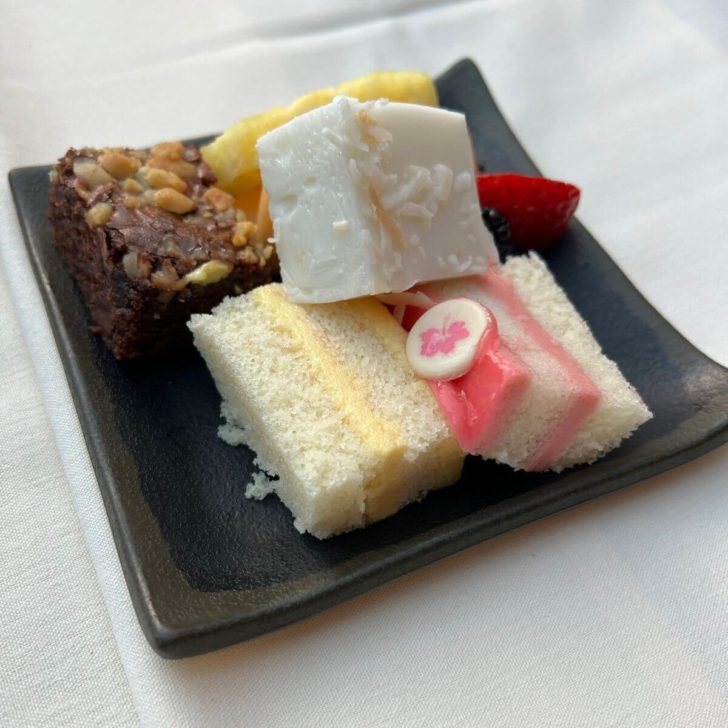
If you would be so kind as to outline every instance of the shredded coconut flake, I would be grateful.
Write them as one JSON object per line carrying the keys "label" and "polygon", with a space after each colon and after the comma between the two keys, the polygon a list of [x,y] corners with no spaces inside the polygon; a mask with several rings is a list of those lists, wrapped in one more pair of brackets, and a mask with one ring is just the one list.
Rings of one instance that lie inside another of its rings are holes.
{"label": "shredded coconut flake", "polygon": [[438,202],[442,203],[446,202],[450,195],[453,181],[453,171],[448,167],[441,164],[436,164],[433,168],[432,172],[433,184],[433,192]]}
{"label": "shredded coconut flake", "polygon": [[402,217],[415,218],[430,221],[434,214],[423,205],[410,201],[406,201],[401,207],[397,209],[396,214]]}
{"label": "shredded coconut flake", "polygon": [[367,123],[364,127],[366,135],[367,134],[379,142],[390,143],[393,139],[392,134],[378,124],[374,123],[370,120],[370,123]]}
{"label": "shredded coconut flake", "polygon": [[473,183],[473,177],[471,173],[467,172],[461,172],[456,178],[454,184],[454,188],[457,193],[462,193],[466,191]]}
{"label": "shredded coconut flake", "polygon": [[353,180],[358,183],[362,179],[362,175],[357,163],[355,159],[350,158],[348,164],[350,173]]}

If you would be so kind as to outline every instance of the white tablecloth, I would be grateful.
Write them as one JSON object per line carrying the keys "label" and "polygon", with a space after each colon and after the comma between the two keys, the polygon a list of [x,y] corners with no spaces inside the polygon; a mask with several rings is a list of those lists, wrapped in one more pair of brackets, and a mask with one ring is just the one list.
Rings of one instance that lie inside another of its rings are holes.
{"label": "white tablecloth", "polygon": [[[728,724],[728,449],[724,448],[675,471],[472,548],[300,624],[221,652],[179,662],[164,662],[149,649],[136,622],[66,383],[3,180],[0,184],[0,643],[0,725],[293,726],[723,726]],[[545,174],[578,182],[584,193],[579,216],[657,308],[700,349],[728,364],[728,13],[720,0],[586,1],[488,0],[484,2],[287,0],[235,2],[5,2],[0,3],[0,168],[50,162],[70,145],[139,144],[206,133],[305,91],[381,68],[417,68],[436,74],[466,54],[478,62],[514,129]]]}

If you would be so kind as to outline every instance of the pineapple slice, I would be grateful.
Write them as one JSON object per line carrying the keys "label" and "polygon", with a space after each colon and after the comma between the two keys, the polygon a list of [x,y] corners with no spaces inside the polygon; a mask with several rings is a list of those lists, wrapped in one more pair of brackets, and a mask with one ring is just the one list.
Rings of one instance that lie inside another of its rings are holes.
{"label": "pineapple slice", "polygon": [[218,177],[218,186],[236,196],[261,185],[256,146],[259,137],[285,123],[296,116],[329,103],[336,96],[351,96],[361,101],[387,98],[394,101],[436,106],[438,102],[437,92],[431,78],[421,72],[372,72],[361,78],[309,93],[295,101],[287,107],[280,107],[240,120],[202,150],[202,157]]}

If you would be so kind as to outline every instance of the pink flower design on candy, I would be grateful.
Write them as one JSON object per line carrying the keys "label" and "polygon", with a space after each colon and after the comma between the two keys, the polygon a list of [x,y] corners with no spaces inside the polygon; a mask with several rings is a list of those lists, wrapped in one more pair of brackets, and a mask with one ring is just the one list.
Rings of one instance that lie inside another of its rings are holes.
{"label": "pink flower design on candy", "polygon": [[464,321],[457,320],[448,325],[449,317],[446,317],[441,330],[435,327],[427,329],[420,334],[421,342],[420,355],[427,357],[432,357],[441,352],[445,354],[451,353],[454,349],[458,341],[468,338],[470,334]]}

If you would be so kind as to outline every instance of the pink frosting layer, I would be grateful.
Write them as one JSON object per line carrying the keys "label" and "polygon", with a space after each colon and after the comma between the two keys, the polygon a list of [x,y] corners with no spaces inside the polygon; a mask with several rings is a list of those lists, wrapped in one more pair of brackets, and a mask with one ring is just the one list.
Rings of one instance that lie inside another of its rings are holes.
{"label": "pink frosting layer", "polygon": [[479,345],[472,367],[461,377],[448,381],[432,381],[428,382],[460,446],[464,451],[476,454],[489,450],[498,440],[508,424],[512,412],[528,387],[531,376],[520,360],[501,344],[496,321],[492,313],[488,311],[491,322]]}

